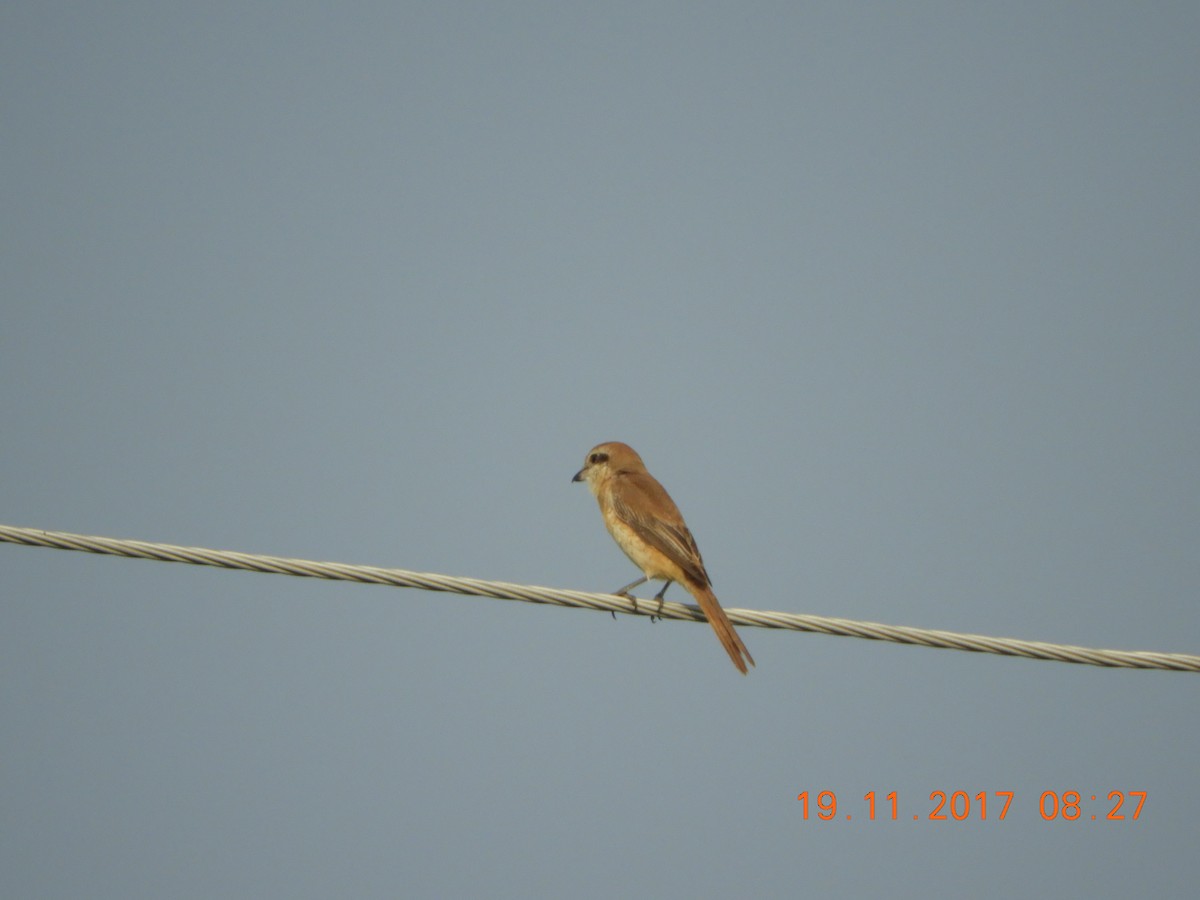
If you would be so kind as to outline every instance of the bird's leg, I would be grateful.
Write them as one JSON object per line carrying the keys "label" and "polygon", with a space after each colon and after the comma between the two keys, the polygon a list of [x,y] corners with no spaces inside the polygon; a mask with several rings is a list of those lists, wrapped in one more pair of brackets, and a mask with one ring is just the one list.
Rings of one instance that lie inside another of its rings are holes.
{"label": "bird's leg", "polygon": [[614,595],[621,596],[633,599],[627,592],[632,589],[639,586],[647,581],[647,577],[644,576],[617,590],[612,592]]}
{"label": "bird's leg", "polygon": [[634,611],[637,612],[637,598],[627,592],[649,580],[644,575],[643,577],[617,590],[612,592],[614,595],[623,597],[632,600]]}
{"label": "bird's leg", "polygon": [[673,582],[671,580],[667,580],[660,591],[654,597],[658,602],[658,615],[651,615],[651,621],[654,622],[660,620],[665,601],[664,597],[667,590]]}
{"label": "bird's leg", "polygon": [[659,607],[658,611],[661,613],[665,601],[664,598],[665,594],[668,589],[674,582],[670,580],[667,580],[659,592],[654,597],[659,603]]}

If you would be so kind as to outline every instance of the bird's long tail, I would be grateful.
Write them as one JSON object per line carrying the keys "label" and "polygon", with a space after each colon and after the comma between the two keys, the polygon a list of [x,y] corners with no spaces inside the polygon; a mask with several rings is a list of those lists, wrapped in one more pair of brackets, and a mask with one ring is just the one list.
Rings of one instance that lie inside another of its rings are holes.
{"label": "bird's long tail", "polygon": [[755,665],[752,657],[711,589],[707,587],[699,587],[685,582],[684,586],[693,595],[714,631],[735,665],[742,674],[748,674],[747,662],[751,667]]}

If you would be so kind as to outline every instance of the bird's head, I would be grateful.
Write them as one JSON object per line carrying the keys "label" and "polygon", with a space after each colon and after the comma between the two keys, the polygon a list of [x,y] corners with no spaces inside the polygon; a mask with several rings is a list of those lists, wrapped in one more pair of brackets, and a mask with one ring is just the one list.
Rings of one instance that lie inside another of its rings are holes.
{"label": "bird's head", "polygon": [[613,475],[630,471],[645,471],[645,467],[639,455],[629,446],[620,442],[607,442],[596,445],[586,454],[584,466],[573,477],[572,482],[586,481],[590,489],[595,493],[600,482]]}

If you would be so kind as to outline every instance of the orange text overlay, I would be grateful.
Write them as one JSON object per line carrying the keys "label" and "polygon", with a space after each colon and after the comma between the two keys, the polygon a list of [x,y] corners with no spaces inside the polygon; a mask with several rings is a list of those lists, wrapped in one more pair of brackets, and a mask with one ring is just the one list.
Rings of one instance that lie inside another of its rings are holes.
{"label": "orange text overlay", "polygon": [[931,791],[927,801],[907,802],[895,790],[883,795],[871,790],[860,798],[839,797],[836,791],[824,790],[814,793],[803,791],[797,796],[804,821],[862,820],[963,821],[1002,821],[1015,813],[1026,819],[1035,811],[1044,821],[1138,821],[1148,792],[1134,790],[1091,793],[1073,790],[1041,792],[1034,805],[1032,796],[1018,798],[1015,791]]}

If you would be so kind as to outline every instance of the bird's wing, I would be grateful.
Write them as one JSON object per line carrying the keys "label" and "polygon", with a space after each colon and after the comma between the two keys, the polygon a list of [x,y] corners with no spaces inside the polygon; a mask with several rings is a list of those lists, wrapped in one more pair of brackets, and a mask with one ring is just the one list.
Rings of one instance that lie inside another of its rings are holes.
{"label": "bird's wing", "polygon": [[611,494],[613,508],[619,519],[630,527],[649,544],[667,556],[701,587],[711,585],[698,548],[678,509],[664,488],[648,473],[624,473],[619,478],[619,483]]}

